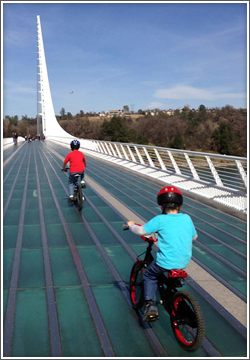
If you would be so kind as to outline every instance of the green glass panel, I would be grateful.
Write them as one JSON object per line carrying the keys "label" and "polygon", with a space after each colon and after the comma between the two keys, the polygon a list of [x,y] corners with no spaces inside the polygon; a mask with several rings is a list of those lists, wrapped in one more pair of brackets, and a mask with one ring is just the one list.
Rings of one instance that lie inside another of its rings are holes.
{"label": "green glass panel", "polygon": [[23,190],[14,190],[12,194],[12,199],[17,199],[21,198],[22,200],[23,196]]}
{"label": "green glass panel", "polygon": [[65,195],[67,196],[67,194],[65,194],[65,191],[65,190],[60,187],[61,188],[56,189],[56,187],[54,190],[56,197],[60,197],[65,198]]}
{"label": "green glass panel", "polygon": [[69,228],[74,241],[75,245],[93,245],[94,243],[91,237],[86,229],[85,225],[82,223],[76,223],[72,224],[68,224],[68,226]]}
{"label": "green glass panel", "polygon": [[21,181],[20,182],[20,178],[19,180],[15,185],[15,190],[22,190],[23,192],[24,188],[24,185],[25,183]]}
{"label": "green glass panel", "polygon": [[101,348],[93,321],[81,287],[66,287],[64,288],[58,288],[55,290],[56,294],[57,307],[60,327],[61,338],[64,357],[100,357],[104,356]]}
{"label": "green glass panel", "polygon": [[244,284],[247,280],[241,277],[234,271],[228,266],[224,263],[221,262],[217,259],[213,258],[210,254],[199,248],[197,244],[193,246],[193,256],[194,256],[220,276],[227,281],[233,281],[240,282]]}
{"label": "green glass panel", "polygon": [[[221,244],[213,238],[208,236],[207,235],[202,233],[198,231],[198,238],[197,242],[200,242],[207,246],[214,245],[214,246],[219,245]],[[247,250],[247,246],[243,245],[244,244],[240,245],[231,244],[229,245],[234,247],[233,248],[237,249],[243,253],[244,254],[246,254]],[[238,242],[237,240],[237,244],[241,244]]]}
{"label": "green glass panel", "polygon": [[84,247],[77,246],[77,250],[80,258],[85,272],[87,277],[90,284],[98,284],[113,283],[114,281],[108,269],[106,264],[97,248],[93,246],[89,247],[84,246]]}
{"label": "green glass panel", "polygon": [[126,301],[118,287],[114,285],[107,286],[99,286],[93,288],[93,292],[100,310],[115,352],[118,357],[154,357],[155,355],[141,327],[139,326],[137,317],[132,309]]}
{"label": "green glass panel", "polygon": [[17,225],[19,224],[20,216],[20,211],[19,209],[17,210],[7,210],[3,223],[3,225]]}
{"label": "green glass panel", "polygon": [[22,249],[20,266],[18,288],[38,287],[42,287],[45,286],[44,272],[43,259],[43,253],[42,249],[36,249],[30,250],[27,249],[23,250]]}
{"label": "green glass panel", "polygon": [[47,314],[47,310],[46,293],[44,289],[29,289],[31,290],[18,291],[17,298],[14,329],[12,347],[12,357],[42,357],[42,358],[51,356],[50,347],[49,330]]}
{"label": "green glass panel", "polygon": [[48,224],[61,224],[61,221],[57,210],[56,208],[54,209],[44,209],[44,215],[45,223]]}
{"label": "green glass panel", "polygon": [[222,256],[226,259],[228,259],[231,263],[235,265],[242,270],[246,272],[247,270],[247,260],[243,258],[229,249],[222,245],[209,245],[208,247],[218,254]]}
{"label": "green glass panel", "polygon": [[43,198],[42,199],[43,208],[47,210],[48,209],[56,209],[56,207],[55,202],[53,197],[52,196],[48,198],[47,197]]}
{"label": "green glass panel", "polygon": [[[228,234],[223,233],[216,229],[215,229],[208,224],[203,223],[202,225],[199,225],[199,227],[215,237],[215,238],[219,239],[227,244],[232,245],[230,246],[238,245],[242,245],[242,242],[232,237]],[[195,225],[197,226],[196,223]],[[195,224],[195,221],[194,222]]]}
{"label": "green glass panel", "polygon": [[[42,189],[41,192],[43,200],[47,198],[51,198],[52,196],[50,189]],[[40,187],[42,188],[41,184],[40,182]],[[48,183],[46,186],[48,187]]]}
{"label": "green glass panel", "polygon": [[40,224],[40,220],[39,209],[37,208],[29,209],[26,207],[24,222],[25,226],[26,225]]}
{"label": "green glass panel", "polygon": [[69,204],[68,208],[63,208],[61,209],[65,218],[65,219],[67,222],[68,223],[77,223],[81,222],[81,219],[79,217],[78,210],[77,212],[73,204],[73,203],[71,204]]}
{"label": "green glass panel", "polygon": [[42,247],[41,234],[41,230],[40,225],[24,225],[23,232],[23,242],[22,247],[25,248],[38,248]]}
{"label": "green glass panel", "polygon": [[229,281],[231,280],[227,281],[235,288],[240,291],[243,295],[247,296],[247,282],[243,283],[241,282]]}
{"label": "green glass panel", "polygon": [[105,206],[104,207],[108,205],[98,196],[96,196],[90,195],[92,196],[88,196],[88,198],[95,206],[99,208],[99,206],[103,206],[101,207]]}
{"label": "green glass panel", "polygon": [[8,210],[15,210],[21,208],[22,202],[22,198],[18,198],[14,199],[12,198],[8,206]]}
{"label": "green glass panel", "polygon": [[80,285],[80,281],[75,264],[73,258],[69,249],[65,248],[50,248],[50,256],[52,268],[54,284],[55,286],[78,285]]}
{"label": "green glass panel", "polygon": [[101,244],[118,244],[119,242],[116,238],[104,223],[90,223],[90,226],[97,237]]}
{"label": "green glass panel", "polygon": [[4,250],[3,253],[3,288],[5,289],[9,288],[12,271],[12,267],[14,255],[14,250]]}
{"label": "green glass panel", "polygon": [[101,218],[97,215],[95,211],[87,204],[85,202],[84,207],[84,209],[82,211],[83,215],[86,219],[86,221],[90,223],[97,222],[102,222]]}
{"label": "green glass panel", "polygon": [[112,208],[107,206],[103,207],[99,206],[101,207],[98,207],[98,209],[102,214],[108,221],[120,221],[121,219],[121,218]]}
{"label": "green glass panel", "polygon": [[15,248],[16,244],[18,228],[18,225],[14,225],[16,226],[3,226],[3,248],[4,250],[7,249]]}
{"label": "green glass panel", "polygon": [[115,266],[120,275],[125,281],[129,281],[130,272],[134,261],[128,254],[125,249],[121,246],[117,245],[118,246],[105,246],[105,250],[108,255]]}
{"label": "green glass panel", "polygon": [[64,229],[61,224],[46,224],[46,230],[48,243],[50,247],[59,247],[68,246],[68,244]]}

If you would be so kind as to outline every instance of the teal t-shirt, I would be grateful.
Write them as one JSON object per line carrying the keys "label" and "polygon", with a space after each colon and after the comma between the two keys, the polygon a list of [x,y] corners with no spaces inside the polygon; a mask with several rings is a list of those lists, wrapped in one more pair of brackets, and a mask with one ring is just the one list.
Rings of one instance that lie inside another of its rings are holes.
{"label": "teal t-shirt", "polygon": [[166,269],[182,269],[186,267],[190,261],[192,254],[192,238],[196,236],[197,234],[195,227],[190,216],[182,213],[176,214],[165,214],[159,215],[151,219],[150,221],[143,225],[143,227],[148,234],[158,232],[158,245],[159,249],[156,256],[156,263],[160,266]]}

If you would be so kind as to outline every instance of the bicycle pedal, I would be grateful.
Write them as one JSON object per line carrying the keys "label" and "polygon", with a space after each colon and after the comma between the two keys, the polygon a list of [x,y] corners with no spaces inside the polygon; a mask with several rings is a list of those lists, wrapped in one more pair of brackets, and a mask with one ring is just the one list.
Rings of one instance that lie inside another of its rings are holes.
{"label": "bicycle pedal", "polygon": [[159,319],[159,316],[157,315],[148,315],[147,317],[143,318],[143,321],[148,322],[154,322]]}

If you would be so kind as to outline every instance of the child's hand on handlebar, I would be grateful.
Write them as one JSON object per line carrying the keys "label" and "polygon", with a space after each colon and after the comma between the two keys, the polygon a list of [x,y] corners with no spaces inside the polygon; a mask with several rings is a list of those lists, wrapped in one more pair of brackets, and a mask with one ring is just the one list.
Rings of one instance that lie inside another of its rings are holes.
{"label": "child's hand on handlebar", "polygon": [[134,224],[136,223],[133,221],[128,221],[127,224],[129,226],[133,225]]}

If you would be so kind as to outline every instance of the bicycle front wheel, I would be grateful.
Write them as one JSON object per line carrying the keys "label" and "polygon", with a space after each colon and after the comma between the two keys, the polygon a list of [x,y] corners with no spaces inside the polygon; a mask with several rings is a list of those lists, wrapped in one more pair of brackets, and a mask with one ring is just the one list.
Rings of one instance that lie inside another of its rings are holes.
{"label": "bicycle front wheel", "polygon": [[144,268],[143,263],[140,263],[136,262],[133,266],[131,271],[130,278],[130,296],[132,303],[132,307],[135,309],[141,309],[144,303],[144,297],[143,276],[143,272]]}
{"label": "bicycle front wheel", "polygon": [[83,197],[80,185],[78,185],[76,195],[76,205],[79,211],[81,211],[83,206]]}
{"label": "bicycle front wheel", "polygon": [[172,309],[170,316],[171,326],[175,336],[180,346],[186,350],[190,351],[194,351],[198,349],[202,344],[205,334],[205,324],[203,314],[201,309],[196,298],[191,294],[187,292],[183,291],[175,294],[173,298]]}

